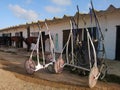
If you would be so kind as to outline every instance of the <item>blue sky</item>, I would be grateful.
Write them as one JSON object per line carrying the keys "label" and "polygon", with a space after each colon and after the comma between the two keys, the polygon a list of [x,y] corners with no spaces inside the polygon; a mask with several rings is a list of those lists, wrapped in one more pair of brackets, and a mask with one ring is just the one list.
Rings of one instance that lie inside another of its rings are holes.
{"label": "blue sky", "polygon": [[[64,14],[69,15],[74,15],[77,10],[76,11],[76,7],[78,4],[80,11],[80,12],[84,13],[88,13],[89,11],[90,4],[90,0],[0,0],[0,7],[1,5],[0,12],[0,29],[21,24],[25,24],[25,23],[34,21],[43,20],[46,18],[48,19],[52,19],[54,17],[62,17]],[[120,8],[120,0],[93,0],[93,2],[95,9],[100,10],[106,10],[110,4],[113,4],[115,7]]]}

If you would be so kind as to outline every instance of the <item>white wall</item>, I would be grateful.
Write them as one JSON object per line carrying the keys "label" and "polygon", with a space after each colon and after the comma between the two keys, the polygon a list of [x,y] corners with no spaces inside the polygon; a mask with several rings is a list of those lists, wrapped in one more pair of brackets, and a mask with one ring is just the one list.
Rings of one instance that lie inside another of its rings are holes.
{"label": "white wall", "polygon": [[2,33],[0,33],[0,36],[2,36]]}
{"label": "white wall", "polygon": [[[60,22],[62,23],[48,25],[49,30],[53,38],[54,45],[55,49],[55,52],[60,53],[61,53],[61,52],[63,48],[63,30],[70,29],[70,26],[68,22]],[[45,49],[46,51],[50,51],[49,41],[48,43],[46,40],[45,45],[46,45]],[[56,44],[55,46],[56,42],[56,34],[58,34],[58,46],[56,49]],[[47,35],[48,33],[49,32],[44,29],[46,29],[46,28],[45,26],[42,30],[45,30],[45,32]]]}
{"label": "white wall", "polygon": [[[118,12],[112,12],[114,13],[102,14],[104,15],[99,15],[98,18],[101,28],[104,38],[104,41],[106,53],[106,58],[111,59],[115,59],[116,47],[116,25],[120,25],[120,13]],[[85,27],[81,18],[79,22],[79,26],[80,28],[87,27],[92,27],[90,26],[94,27],[95,26],[95,22],[93,22],[92,26],[90,20],[89,16],[88,15],[85,19],[86,23],[86,25]],[[107,32],[106,30],[107,28]]]}
{"label": "white wall", "polygon": [[[99,18],[100,25],[103,33],[105,46],[106,54],[106,58],[111,59],[115,59],[116,43],[116,25],[120,25],[120,13],[118,12],[114,13],[116,12],[112,13],[111,13],[100,15],[99,14],[98,20]],[[52,36],[55,37],[56,36],[57,33],[58,35],[58,42],[59,42],[58,44],[59,46],[57,50],[54,51],[61,53],[60,52],[62,51],[63,47],[63,30],[71,29],[70,28],[70,24],[69,20],[63,20],[62,22],[58,23],[48,24],[48,26]],[[86,26],[84,26],[84,24],[81,18],[80,19],[79,24],[79,28],[90,27],[91,27],[90,17],[88,16],[87,15],[85,19],[86,23]],[[27,29],[25,28],[19,28],[19,31],[17,28],[17,32],[18,32],[22,31],[23,33],[23,37],[25,37],[26,39],[27,35]],[[39,31],[38,26],[34,26],[34,29],[31,25],[30,30],[30,32],[37,32]],[[49,43],[46,42],[45,45],[46,45],[45,49],[47,51],[49,51],[49,46],[47,46]],[[8,32],[12,32],[12,36],[14,36],[16,31],[12,30]],[[46,27],[44,25],[42,29],[40,30],[45,31],[46,31]],[[26,44],[24,42],[23,47],[26,48]],[[95,24],[94,22],[92,26],[93,26],[94,28]],[[53,39],[54,43],[56,43],[54,42],[56,41],[54,37],[54,41]],[[9,31],[5,32],[5,33],[9,33],[7,32]],[[0,35],[2,35],[1,33],[0,31]]]}
{"label": "white wall", "polygon": [[[116,26],[119,25],[120,25],[120,20],[119,16],[120,18],[120,13],[116,12],[117,13],[113,12],[115,13],[110,13],[105,16],[106,17],[102,19],[104,19],[102,23],[101,21],[103,27],[104,27],[103,31],[104,29],[104,34],[103,32],[105,38],[105,42],[104,40],[106,53],[106,58],[114,60],[115,59],[116,51]],[[105,30],[106,28],[107,30],[106,32]]]}

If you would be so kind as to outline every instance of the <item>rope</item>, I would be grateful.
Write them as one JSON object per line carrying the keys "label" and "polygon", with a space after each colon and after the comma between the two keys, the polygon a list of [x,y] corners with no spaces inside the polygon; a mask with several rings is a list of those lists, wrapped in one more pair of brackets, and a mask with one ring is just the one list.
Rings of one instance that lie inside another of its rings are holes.
{"label": "rope", "polygon": [[94,65],[96,68],[97,66],[97,60],[95,48],[91,38],[87,28],[86,27],[87,34],[91,44],[93,49],[94,57],[94,62],[95,60]]}
{"label": "rope", "polygon": [[37,45],[36,43],[31,53],[29,60],[31,60],[35,49],[37,46]]}
{"label": "rope", "polygon": [[[42,35],[40,30],[40,26],[38,22],[39,34],[38,40],[40,40],[41,37],[41,41],[42,51],[43,65],[45,65],[45,58],[43,45],[43,40]],[[39,53],[39,52],[38,49],[39,50],[39,41],[37,41],[37,43],[38,47],[37,47],[38,50],[37,50],[38,52]],[[39,59],[39,55],[38,53],[38,58],[37,56],[38,60],[38,64],[40,64]]]}
{"label": "rope", "polygon": [[[90,45],[89,40],[92,44],[93,43],[89,33],[87,28],[85,28],[85,29],[87,33],[87,37],[88,49],[89,58],[90,70],[92,66],[91,61],[91,55],[90,52],[91,54],[90,49]],[[84,28],[82,31],[82,42],[84,39]],[[82,16],[82,20],[84,24],[84,26],[86,26],[86,22]],[[97,65],[96,66],[97,62],[96,60],[95,60],[96,65],[95,63],[96,67]],[[94,56],[96,53],[96,51],[92,50],[95,52]],[[94,45],[91,46],[94,47]],[[96,58],[95,56],[94,59]],[[91,40],[90,41],[90,39],[91,39]]]}
{"label": "rope", "polygon": [[74,56],[73,44],[73,34],[72,27],[72,23],[70,19],[71,30],[70,28],[71,38],[71,42],[72,54],[72,62],[74,65],[74,57],[73,54]]}
{"label": "rope", "polygon": [[70,32],[68,38],[68,39],[61,52],[61,57],[62,55],[62,54],[66,46],[66,55],[67,63],[69,63],[68,56],[68,49],[69,43],[72,33],[72,23],[70,19],[70,25],[71,27]]}
{"label": "rope", "polygon": [[101,37],[103,41],[104,39],[100,26],[99,21],[96,14],[94,10],[94,6],[93,5],[92,0],[90,0],[92,8],[93,13],[95,20],[95,21],[97,25],[96,26],[98,25],[98,28],[101,34]]}
{"label": "rope", "polygon": [[39,59],[39,42],[41,34],[41,31],[39,31],[39,34],[37,42],[37,58],[38,64],[40,64]]}
{"label": "rope", "polygon": [[[93,5],[92,0],[90,0],[92,8],[92,9],[89,10],[93,13],[90,14],[93,14],[94,17],[95,19],[96,26],[98,30],[98,40],[99,38],[98,43],[98,47],[97,50],[98,48],[97,55],[99,53],[99,49],[101,51],[102,49],[101,61],[105,55],[105,50],[104,43],[104,39],[100,26],[98,18],[94,10],[94,6]],[[105,64],[105,59],[104,62]],[[100,37],[99,35],[100,33]],[[91,19],[92,19],[92,18],[91,17]],[[91,21],[91,23],[92,23],[92,22]],[[91,15],[91,16],[92,16],[92,15]]]}
{"label": "rope", "polygon": [[89,37],[88,33],[89,33],[87,30],[87,37],[88,49],[89,60],[90,68],[90,70],[92,66],[91,63],[91,55],[90,50]]}
{"label": "rope", "polygon": [[48,31],[49,36],[50,40],[50,50],[52,55],[53,61],[54,63],[55,61],[55,56],[54,47],[55,49],[54,45],[50,32],[48,26],[46,22],[45,21],[45,25]]}
{"label": "rope", "polygon": [[[34,52],[35,48],[37,48],[37,60],[39,64],[39,53],[38,48],[39,40],[41,33],[41,31],[39,31],[39,33],[38,37],[37,42],[34,47],[31,53],[29,60],[31,60]],[[39,29],[40,29],[40,28],[39,27]]]}

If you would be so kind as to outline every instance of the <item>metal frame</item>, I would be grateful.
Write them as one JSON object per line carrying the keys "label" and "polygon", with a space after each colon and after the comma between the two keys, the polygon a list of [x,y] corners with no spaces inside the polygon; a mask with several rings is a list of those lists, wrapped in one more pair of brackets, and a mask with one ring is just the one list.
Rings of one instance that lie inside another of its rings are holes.
{"label": "metal frame", "polygon": [[[52,66],[53,69],[51,70],[55,70],[55,73],[60,73],[62,72],[61,69],[62,69],[66,66],[70,66],[76,68],[81,69],[85,71],[89,71],[90,72],[89,77],[89,87],[91,88],[95,86],[98,78],[99,78],[100,75],[103,67],[104,67],[102,63],[100,70],[99,68],[98,70],[97,59],[97,53],[95,49],[95,47],[92,40],[92,37],[91,37],[89,32],[87,28],[85,28],[85,30],[87,34],[87,42],[88,56],[89,68],[83,67],[79,65],[78,66],[75,62],[74,55],[75,50],[74,52],[74,45],[73,45],[74,43],[73,36],[74,38],[73,33],[73,26],[71,18],[70,21],[70,31],[68,39],[60,55],[61,59],[57,58],[59,59],[54,58],[56,57],[55,54],[54,49],[55,49],[53,41],[51,37],[51,36],[47,23],[45,23],[46,28],[49,33],[50,45],[50,50],[52,57],[52,61],[50,63],[46,64],[45,61],[45,54],[43,48],[42,36],[40,26],[38,22],[39,32],[39,34],[37,42],[30,56],[29,60],[32,60],[32,56],[35,49],[36,47],[37,49],[37,65],[35,65],[35,70],[32,71],[37,71],[41,69],[46,68],[50,66]],[[41,41],[42,50],[43,64],[40,63],[39,58],[39,41]],[[69,60],[68,50],[69,44],[70,42],[71,44],[71,60]],[[66,48],[66,52],[65,57],[66,55],[66,61],[62,59],[63,53],[63,52]],[[101,36],[99,38],[101,37],[102,39],[101,41],[103,46],[102,46],[104,50],[103,37],[101,30],[99,32],[100,35],[101,33]],[[85,40],[83,39],[84,35],[84,31],[82,29],[82,40]],[[93,5],[91,0],[92,9],[93,7]],[[94,11],[95,20],[96,18],[96,16]],[[93,52],[92,53],[91,55],[91,48]],[[94,62],[92,64],[92,58]],[[90,56],[93,55],[93,58]],[[77,24],[77,28],[78,30],[78,26]],[[85,23],[84,19],[83,22]],[[98,25],[99,27],[99,22]],[[103,54],[102,57],[104,56]],[[30,63],[28,62],[27,62],[26,63]],[[98,28],[100,29],[100,27]],[[71,39],[71,43],[70,41]],[[29,65],[31,64],[27,64]],[[98,23],[98,20],[97,21]],[[60,72],[59,71],[60,69]]]}

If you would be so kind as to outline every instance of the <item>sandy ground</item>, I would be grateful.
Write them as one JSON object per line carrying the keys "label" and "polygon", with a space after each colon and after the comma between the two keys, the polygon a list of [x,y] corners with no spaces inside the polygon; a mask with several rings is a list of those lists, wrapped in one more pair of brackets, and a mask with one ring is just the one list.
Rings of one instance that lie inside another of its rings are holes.
{"label": "sandy ground", "polygon": [[[12,53],[0,52],[0,90],[89,90],[90,88],[89,89],[87,82],[88,84],[88,77],[83,77],[73,74],[72,74],[67,71],[65,71],[61,74],[53,74],[49,73],[45,70],[41,70],[37,72],[33,75],[30,75],[26,74],[24,67],[24,62],[27,58],[25,54],[23,52],[18,54]],[[97,85],[91,90],[118,90],[120,89],[120,85],[119,84],[103,82],[98,81]]]}

